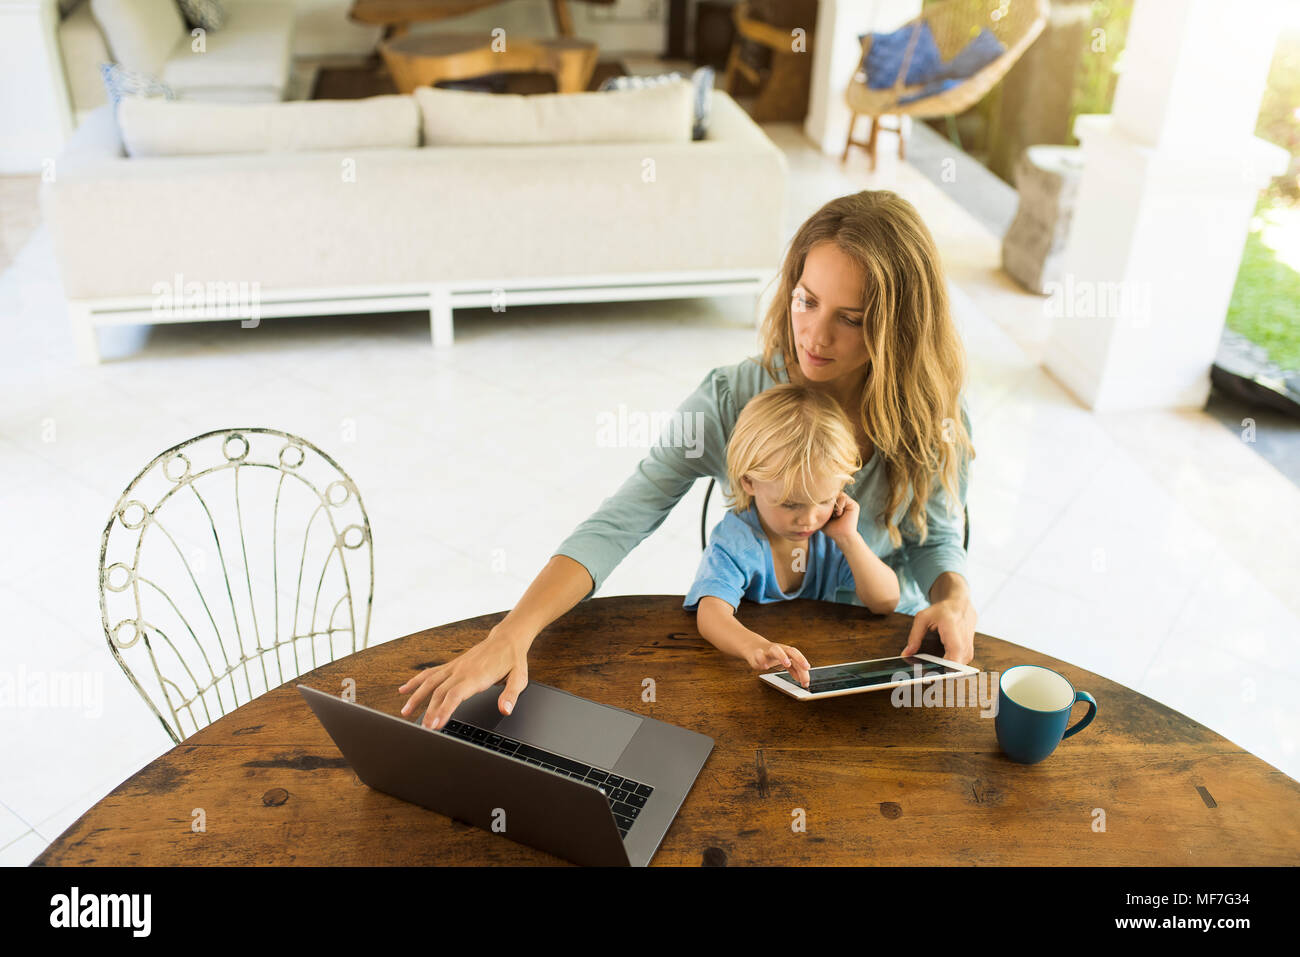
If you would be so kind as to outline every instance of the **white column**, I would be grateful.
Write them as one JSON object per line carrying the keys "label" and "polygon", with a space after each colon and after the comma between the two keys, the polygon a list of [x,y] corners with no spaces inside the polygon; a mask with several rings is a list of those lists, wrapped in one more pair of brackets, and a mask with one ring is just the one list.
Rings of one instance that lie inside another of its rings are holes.
{"label": "white column", "polygon": [[0,0],[0,174],[40,172],[59,152],[72,127],[71,112],[61,58],[57,45],[58,3],[54,0]]}
{"label": "white column", "polygon": [[1112,116],[1079,116],[1074,131],[1081,142],[1084,168],[1064,260],[1064,279],[1046,301],[1054,326],[1044,352],[1044,366],[1096,411],[1151,408],[1202,408],[1209,394],[1209,372],[1222,331],[1255,201],[1270,177],[1286,171],[1287,152],[1252,136],[1277,34],[1277,8],[1271,0],[1241,0],[1226,7],[1220,0],[1136,0]]}
{"label": "white column", "polygon": [[[861,60],[861,44],[858,37],[868,32],[891,32],[920,14],[922,0],[820,0],[813,44],[813,58],[809,107],[803,128],[806,136],[826,154],[837,157],[842,154],[848,133],[850,113],[845,101],[845,92]],[[865,138],[866,121],[861,121],[858,138]]]}

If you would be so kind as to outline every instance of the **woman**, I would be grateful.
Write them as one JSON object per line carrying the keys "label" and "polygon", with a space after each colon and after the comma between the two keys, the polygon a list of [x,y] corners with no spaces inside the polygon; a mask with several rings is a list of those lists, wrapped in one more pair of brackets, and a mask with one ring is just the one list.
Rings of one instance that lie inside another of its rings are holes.
{"label": "woman", "polygon": [[917,652],[926,633],[937,629],[948,660],[971,662],[976,617],[966,579],[962,529],[969,460],[975,457],[961,391],[965,380],[965,352],[949,312],[945,285],[934,241],[911,204],[889,191],[864,191],[829,201],[799,228],[784,259],[779,291],[762,323],[763,356],[713,370],[678,409],[702,426],[702,447],[654,446],[626,483],[563,542],[511,612],[477,645],[448,662],[412,677],[399,690],[410,695],[401,712],[408,715],[428,697],[424,726],[440,729],[463,700],[506,678],[498,709],[508,715],[527,682],[527,651],[539,632],[597,589],[626,554],[655,529],[698,478],[709,474],[725,482],[725,448],[740,409],[755,395],[780,382],[793,382],[830,394],[851,420],[864,465],[846,491],[859,505],[859,530],[870,549],[897,572],[901,593],[897,611],[916,615],[903,655]]}

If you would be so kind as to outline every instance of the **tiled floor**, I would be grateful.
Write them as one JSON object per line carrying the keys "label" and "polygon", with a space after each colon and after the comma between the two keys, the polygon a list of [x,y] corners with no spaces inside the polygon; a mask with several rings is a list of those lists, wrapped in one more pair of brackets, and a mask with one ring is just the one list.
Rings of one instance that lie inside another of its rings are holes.
{"label": "tiled floor", "polygon": [[[0,607],[6,627],[0,642],[0,670],[7,674],[69,672],[103,684],[95,707],[0,708],[0,863],[24,865],[110,789],[171,745],[106,651],[95,584],[98,542],[108,513],[127,482],[155,453],[193,434],[228,425],[266,424],[303,435],[334,455],[358,483],[370,511],[376,563],[372,644],[436,624],[510,607],[559,542],[626,478],[643,450],[598,447],[591,439],[596,413],[618,409],[671,410],[712,369],[756,352],[751,302],[721,299],[553,306],[458,312],[456,348],[434,354],[424,315],[272,320],[250,331],[231,323],[118,330],[101,338],[108,361],[96,368],[75,367],[47,230],[39,226],[15,249],[0,279],[0,321],[7,346],[0,354]],[[1036,362],[1047,326],[1041,300],[1024,294],[997,270],[998,242],[930,182],[886,154],[874,175],[859,154],[845,166],[812,150],[792,125],[766,127],[790,158],[787,236],[824,200],[861,188],[894,188],[917,205],[941,245],[971,363],[970,396],[978,456],[972,477],[970,571],[981,631],[1055,655],[1128,685],[1200,721],[1294,777],[1300,776],[1300,670],[1288,656],[1300,631],[1300,594],[1292,584],[1300,561],[1300,492],[1209,417],[1197,412],[1097,416],[1080,407]],[[619,566],[601,593],[683,593],[698,562],[699,484],[663,525]],[[0,181],[3,222],[32,222],[33,180]]]}

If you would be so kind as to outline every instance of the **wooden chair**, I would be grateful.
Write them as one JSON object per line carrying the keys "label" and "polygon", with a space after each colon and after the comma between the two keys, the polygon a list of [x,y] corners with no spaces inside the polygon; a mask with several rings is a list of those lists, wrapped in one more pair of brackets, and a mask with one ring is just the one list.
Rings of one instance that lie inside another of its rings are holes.
{"label": "wooden chair", "polygon": [[366,647],[373,595],[373,556],[369,521],[356,486],[330,457],[305,440],[270,428],[216,430],[187,440],[157,455],[129,484],[117,502],[103,534],[99,566],[100,613],[110,652],[176,744],[222,715],[300,674]]}
{"label": "wooden chair", "polygon": [[[852,113],[842,162],[846,161],[851,145],[863,146],[870,156],[870,169],[875,170],[877,136],[881,129],[899,134],[899,159],[905,158],[902,117],[948,117],[950,136],[956,137],[954,116],[979,102],[1005,75],[1046,26],[1049,11],[1048,0],[1003,0],[996,5],[988,0],[944,0],[933,5],[907,24],[914,29],[893,87],[873,90],[860,70],[846,89],[846,101]],[[923,90],[924,84],[908,86],[905,81],[922,23],[928,23],[943,61],[948,62],[985,27],[1004,45],[1005,53],[956,86],[936,94],[903,104],[899,101]],[[859,115],[866,115],[870,122],[868,140],[860,141],[852,139]],[[863,63],[869,53],[872,41],[870,33],[862,41]],[[897,125],[886,127],[880,121],[889,116],[898,116]]]}
{"label": "wooden chair", "polygon": [[[743,0],[733,7],[732,15],[736,33],[724,72],[722,89],[730,95],[735,95],[735,82],[738,75],[759,88],[758,97],[748,111],[755,122],[798,121],[806,115],[809,100],[814,27],[817,10],[816,0],[753,3]],[[745,62],[742,52],[746,43],[757,44],[763,51],[767,67],[756,67]],[[792,30],[797,27],[806,30],[806,49],[798,52],[793,50]]]}

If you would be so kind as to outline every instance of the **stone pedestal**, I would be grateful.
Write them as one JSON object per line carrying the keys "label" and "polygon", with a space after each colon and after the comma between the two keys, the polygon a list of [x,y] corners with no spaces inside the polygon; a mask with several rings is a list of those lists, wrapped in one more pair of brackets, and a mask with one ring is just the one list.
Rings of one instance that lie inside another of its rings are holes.
{"label": "stone pedestal", "polygon": [[1015,179],[1019,195],[1019,204],[1016,216],[1003,239],[1002,250],[1002,268],[1023,287],[1035,293],[1047,294],[1049,283],[1059,283],[1071,218],[1082,170],[1082,159],[1078,148],[1059,146],[1033,146],[1024,150],[1016,167]]}

